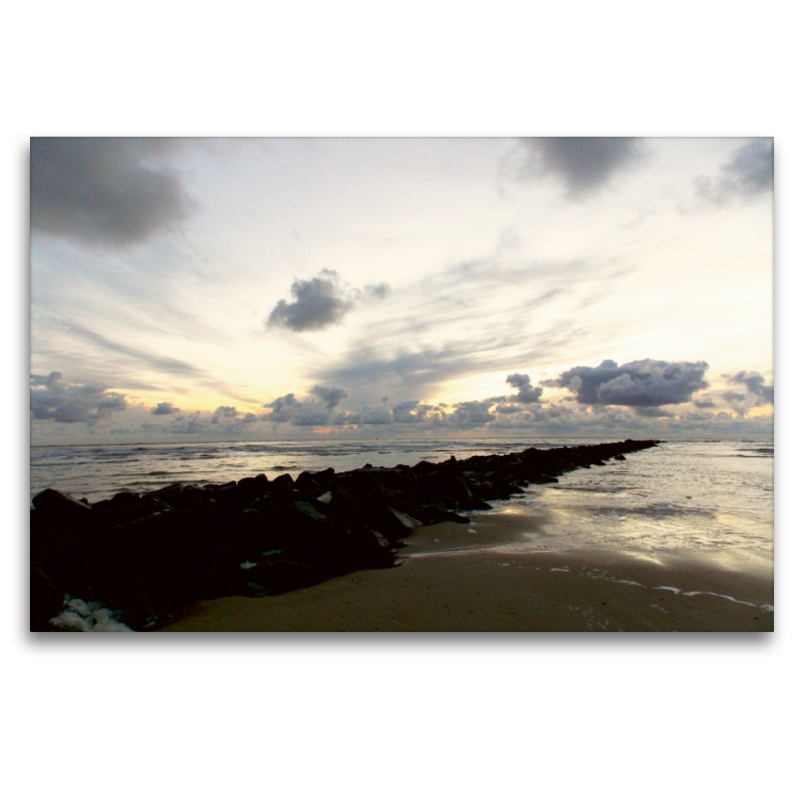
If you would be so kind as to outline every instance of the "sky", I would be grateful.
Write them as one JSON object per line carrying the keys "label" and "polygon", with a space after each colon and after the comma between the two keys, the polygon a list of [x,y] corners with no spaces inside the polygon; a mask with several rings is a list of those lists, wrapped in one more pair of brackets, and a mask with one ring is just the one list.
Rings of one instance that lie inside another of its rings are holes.
{"label": "sky", "polygon": [[771,435],[773,420],[773,143],[771,138],[353,138],[125,139],[35,138],[31,140],[31,441],[33,445],[390,436],[753,437]]}

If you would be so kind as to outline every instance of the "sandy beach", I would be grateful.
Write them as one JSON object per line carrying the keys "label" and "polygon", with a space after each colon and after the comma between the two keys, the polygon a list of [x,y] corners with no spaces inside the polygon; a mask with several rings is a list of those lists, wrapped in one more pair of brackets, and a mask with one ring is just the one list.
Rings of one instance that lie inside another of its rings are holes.
{"label": "sandy beach", "polygon": [[399,553],[399,565],[391,569],[367,570],[339,577],[318,585],[275,596],[257,598],[229,597],[197,603],[161,631],[395,631],[418,632],[501,631],[770,631],[774,630],[772,562],[732,551],[709,558],[687,553],[632,554],[603,549],[555,549],[544,529],[545,516],[491,513],[475,516],[469,525],[448,522],[417,529]]}

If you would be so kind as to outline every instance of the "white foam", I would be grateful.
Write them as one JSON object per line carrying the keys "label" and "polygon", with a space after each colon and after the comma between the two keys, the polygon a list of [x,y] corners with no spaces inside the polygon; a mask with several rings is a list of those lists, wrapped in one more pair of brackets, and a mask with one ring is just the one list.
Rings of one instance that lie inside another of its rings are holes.
{"label": "white foam", "polygon": [[571,571],[567,568],[565,567],[563,568],[550,568],[551,573],[552,572],[556,571],[563,572],[567,572]]}
{"label": "white foam", "polygon": [[77,613],[72,611],[66,611],[58,616],[50,620],[51,624],[66,631],[75,631],[86,632],[92,630],[87,621]]}
{"label": "white foam", "polygon": [[635,586],[644,586],[640,583],[635,581],[625,579],[621,579],[616,581],[617,583]]}
{"label": "white foam", "polygon": [[736,603],[756,608],[756,605],[750,602],[739,600],[727,595],[724,595],[712,592],[692,591],[690,592],[685,592],[683,596],[691,597],[701,595],[713,596],[728,600]]}
{"label": "white foam", "polygon": [[761,607],[769,612],[773,612],[774,614],[774,605],[770,604],[765,603],[761,604]]}
{"label": "white foam", "polygon": [[467,532],[471,534],[476,534],[477,532],[475,529],[469,528]]}
{"label": "white foam", "polygon": [[244,570],[250,569],[257,566],[257,563],[248,561],[245,562],[241,564],[240,563],[240,568]]}
{"label": "white foam", "polygon": [[115,618],[113,612],[95,602],[87,602],[79,598],[69,598],[64,600],[67,608],[59,615],[51,619],[50,623],[55,627],[65,631],[82,632],[132,632],[132,629]]}
{"label": "white foam", "polygon": [[92,610],[86,602],[78,598],[76,598],[69,601],[67,605],[70,610],[83,617],[89,616],[92,612]]}
{"label": "white foam", "polygon": [[675,587],[663,585],[664,586],[659,586],[653,587],[657,590],[663,590],[672,592],[675,594],[681,594],[681,590]]}

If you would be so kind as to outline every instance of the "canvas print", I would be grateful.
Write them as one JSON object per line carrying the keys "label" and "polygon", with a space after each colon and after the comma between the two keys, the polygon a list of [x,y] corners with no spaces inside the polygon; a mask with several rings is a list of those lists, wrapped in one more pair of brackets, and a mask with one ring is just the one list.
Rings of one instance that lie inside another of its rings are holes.
{"label": "canvas print", "polygon": [[461,632],[772,631],[773,627],[773,140],[769,138],[533,138],[35,138],[31,140],[30,362],[30,628],[38,632],[374,631]]}

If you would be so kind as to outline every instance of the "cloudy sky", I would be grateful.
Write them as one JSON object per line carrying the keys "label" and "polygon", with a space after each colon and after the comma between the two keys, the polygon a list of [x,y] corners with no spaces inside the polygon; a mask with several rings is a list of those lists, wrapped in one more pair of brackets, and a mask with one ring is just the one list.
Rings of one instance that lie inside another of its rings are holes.
{"label": "cloudy sky", "polygon": [[771,433],[773,406],[773,151],[771,139],[502,139],[342,139],[33,139],[31,143],[31,424],[33,444],[396,435],[758,436]]}

